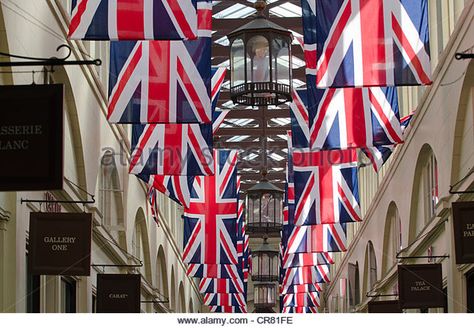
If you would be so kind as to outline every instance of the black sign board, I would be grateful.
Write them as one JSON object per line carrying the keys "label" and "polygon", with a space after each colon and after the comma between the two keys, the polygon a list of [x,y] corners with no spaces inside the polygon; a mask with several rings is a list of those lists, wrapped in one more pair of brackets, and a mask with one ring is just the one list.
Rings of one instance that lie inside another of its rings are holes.
{"label": "black sign board", "polygon": [[419,264],[415,265],[398,265],[399,300],[400,308],[426,308],[445,307],[445,297],[443,293],[442,280],[442,268],[441,264]]}
{"label": "black sign board", "polygon": [[91,252],[92,215],[88,213],[31,213],[30,218],[29,241],[29,252],[28,257],[30,274],[37,275],[67,275],[90,276]]}
{"label": "black sign board", "polygon": [[371,313],[402,313],[398,300],[390,300],[388,301],[370,301],[368,304],[368,312]]}
{"label": "black sign board", "polygon": [[459,264],[474,263],[474,202],[456,202],[452,204],[453,212],[453,219],[455,243],[456,263]]}
{"label": "black sign board", "polygon": [[0,191],[41,190],[57,190],[62,189],[63,173],[63,85],[22,85],[20,86],[0,86]]}
{"label": "black sign board", "polygon": [[141,276],[138,274],[97,274],[97,313],[140,313],[140,294]]}

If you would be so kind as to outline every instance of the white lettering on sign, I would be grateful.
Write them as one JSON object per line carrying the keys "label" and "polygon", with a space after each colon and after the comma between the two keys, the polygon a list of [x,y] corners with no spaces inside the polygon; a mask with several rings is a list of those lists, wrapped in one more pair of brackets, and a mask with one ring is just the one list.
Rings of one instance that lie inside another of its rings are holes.
{"label": "white lettering on sign", "polygon": [[50,248],[54,251],[67,251],[68,249],[68,244],[74,244],[76,241],[77,237],[44,237],[43,239],[44,243],[48,244],[52,244]]}
{"label": "white lettering on sign", "polygon": [[128,294],[117,294],[111,293],[107,296],[111,299],[124,299],[128,298]]}
{"label": "white lettering on sign", "polygon": [[413,292],[425,291],[429,291],[430,290],[430,286],[425,283],[427,282],[423,281],[415,281],[415,286],[412,286],[410,290]]}

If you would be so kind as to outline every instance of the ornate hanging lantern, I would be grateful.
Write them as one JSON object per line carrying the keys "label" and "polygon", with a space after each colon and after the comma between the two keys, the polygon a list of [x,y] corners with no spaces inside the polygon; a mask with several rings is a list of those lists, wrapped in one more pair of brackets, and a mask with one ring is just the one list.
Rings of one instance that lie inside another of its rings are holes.
{"label": "ornate hanging lantern", "polygon": [[247,227],[249,234],[256,236],[260,235],[279,236],[283,221],[283,191],[268,181],[264,178],[257,184],[247,190],[246,197],[246,209]]}
{"label": "ornate hanging lantern", "polygon": [[231,83],[230,90],[232,102],[248,106],[260,106],[279,105],[291,101],[292,79],[291,49],[292,35],[290,31],[266,19],[263,14],[266,4],[264,0],[259,0],[254,4],[259,13],[254,20],[232,32],[227,36],[230,42],[230,53]]}

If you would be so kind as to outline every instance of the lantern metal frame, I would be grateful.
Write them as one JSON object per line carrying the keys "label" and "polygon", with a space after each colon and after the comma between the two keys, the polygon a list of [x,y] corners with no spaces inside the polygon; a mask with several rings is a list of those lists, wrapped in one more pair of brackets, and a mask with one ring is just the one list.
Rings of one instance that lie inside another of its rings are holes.
{"label": "lantern metal frame", "polygon": [[[272,248],[268,242],[266,235],[263,239],[263,243],[256,249],[252,250],[252,262],[253,264],[252,281],[259,282],[274,282],[278,281],[279,275],[279,251]],[[262,268],[268,268],[268,274],[262,274]],[[262,260],[268,260],[269,263],[262,263]],[[268,256],[268,259],[263,258],[264,254]]]}
{"label": "lantern metal frame", "polygon": [[[292,101],[292,61],[291,46],[293,39],[292,33],[289,30],[271,22],[263,15],[263,10],[265,6],[263,1],[257,1],[255,6],[259,13],[252,21],[228,34],[230,54],[231,79],[230,94],[231,99],[234,103],[249,106],[266,106],[273,105],[277,106]],[[268,66],[269,76],[265,81],[254,81],[248,76],[249,72],[253,77],[253,60],[248,52],[248,45],[254,38],[259,36],[265,38],[268,46]],[[278,81],[278,57],[273,57],[275,49],[273,49],[274,41],[279,39],[287,45],[280,49],[287,49],[288,61],[288,85]],[[236,40],[241,40],[243,43],[243,51],[244,55],[243,60],[244,78],[243,83],[234,86],[234,78],[233,45]],[[248,69],[249,62],[251,69]]]}
{"label": "lantern metal frame", "polygon": [[[274,313],[273,307],[275,307],[277,302],[278,295],[277,294],[277,287],[276,283],[272,282],[254,282],[254,301],[255,313]],[[259,288],[265,290],[264,295],[265,299],[270,294],[266,291],[270,288],[273,300],[264,299],[269,302],[260,303],[258,299],[258,295],[257,290]]]}
{"label": "lantern metal frame", "polygon": [[[274,185],[264,178],[259,183],[250,188],[246,192],[246,207],[247,229],[249,235],[255,237],[272,236],[279,237],[283,222],[283,201],[284,191]],[[262,209],[265,205],[261,203],[264,195],[271,195],[273,202],[273,216],[270,221],[263,221],[263,213]],[[255,213],[255,203],[258,198],[258,213]],[[258,220],[255,220],[256,216]]]}

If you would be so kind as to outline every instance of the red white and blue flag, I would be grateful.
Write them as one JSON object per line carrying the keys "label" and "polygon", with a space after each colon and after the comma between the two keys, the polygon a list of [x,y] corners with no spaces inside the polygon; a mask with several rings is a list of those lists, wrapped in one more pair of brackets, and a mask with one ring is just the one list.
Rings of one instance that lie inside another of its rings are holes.
{"label": "red white and blue flag", "polygon": [[342,223],[340,224],[326,224],[302,226],[285,225],[282,229],[283,231],[282,242],[288,253],[306,253],[329,252],[343,252],[347,250],[346,224]]}
{"label": "red white and blue flag", "polygon": [[[396,88],[383,88],[375,87],[371,88],[317,89],[312,85],[307,92],[303,90],[293,93],[293,101],[290,105],[292,121],[292,142],[295,149],[309,149],[313,150],[361,148],[402,143],[403,141],[398,111],[398,102]],[[308,75],[307,80],[309,85],[313,78]]]}
{"label": "red white and blue flag", "polygon": [[111,42],[109,86],[108,121],[114,123],[212,123],[211,98],[211,38],[205,37],[190,41],[163,41]]}
{"label": "red white and blue flag", "polygon": [[183,217],[184,221],[184,241],[183,262],[188,263],[213,264],[238,264],[238,259],[236,246],[237,240],[237,171],[236,167],[237,161],[237,151],[221,150],[214,150],[214,176],[196,177],[194,183],[189,207],[185,209]]}
{"label": "red white and blue flag", "polygon": [[213,306],[238,306],[244,308],[246,308],[246,302],[242,294],[204,294],[204,305]]}
{"label": "red white and blue flag", "polygon": [[189,176],[210,175],[214,174],[214,164],[212,154],[212,126],[208,124],[152,124],[144,125],[134,124],[132,132],[132,152],[130,162],[129,172],[138,175],[180,175]]}
{"label": "red white and blue flag", "polygon": [[295,204],[293,224],[298,226],[307,225],[340,223],[357,222],[361,221],[361,216],[359,204],[359,199],[357,169],[357,152],[354,148],[346,150],[339,150],[312,152],[294,151],[292,155],[293,163],[295,191]]}
{"label": "red white and blue flag", "polygon": [[150,186],[148,190],[148,199],[150,207],[152,217],[155,222],[159,225],[159,218],[158,220],[159,212],[158,203],[157,199],[156,190],[153,186]]}
{"label": "red white and blue flag", "polygon": [[243,307],[235,306],[210,306],[209,308],[210,312],[215,313],[247,313],[247,309]]}
{"label": "red white and blue flag", "polygon": [[241,279],[235,280],[231,279],[213,278],[202,278],[199,284],[199,289],[200,293],[209,293],[230,294],[234,294],[239,293],[244,294],[244,290],[243,283]]}
{"label": "red white and blue flag", "polygon": [[334,264],[334,260],[331,254],[327,252],[322,252],[318,253],[307,253],[293,254],[287,253],[283,254],[282,261],[282,268],[286,269],[287,268],[294,267],[311,266],[323,264]]}
{"label": "red white and blue flag", "polygon": [[184,1],[166,0],[73,0],[72,6],[73,10],[68,35],[70,39],[99,40],[173,40],[196,39],[198,35],[198,28],[204,24],[210,25],[212,17],[212,2],[205,0],[188,0]]}
{"label": "red white and blue flag", "polygon": [[[365,148],[361,149],[373,165],[375,172],[379,172],[384,163],[386,162],[393,152],[395,148],[395,145],[389,145],[385,146],[381,146]],[[404,133],[409,124],[414,113],[412,113],[407,116],[403,117],[400,119],[402,131]]]}
{"label": "red white and blue flag", "polygon": [[329,273],[330,267],[329,265],[319,265],[311,267],[303,267],[289,268],[285,270],[285,274],[282,281],[282,287],[301,284],[326,283],[330,282],[330,277]]}
{"label": "red white and blue flag", "polygon": [[319,292],[305,292],[307,293],[288,294],[284,295],[283,298],[283,307],[319,307],[320,305],[320,301]]}
{"label": "red white and blue flag", "polygon": [[296,313],[300,314],[313,313],[318,313],[318,308],[316,307],[283,307],[281,313]]}
{"label": "red white and blue flag", "polygon": [[191,277],[200,278],[214,278],[231,279],[236,281],[240,278],[240,274],[238,266],[233,264],[206,264],[190,263],[187,270],[186,274]]}
{"label": "red white and blue flag", "polygon": [[317,292],[321,292],[322,290],[321,284],[317,283],[313,283],[311,284],[299,284],[287,286],[281,286],[280,291],[281,294],[297,294],[302,293]]}
{"label": "red white and blue flag", "polygon": [[383,86],[418,85],[431,84],[431,71],[429,41],[428,10],[428,0],[303,0],[311,10],[303,10],[303,15],[315,15],[315,28],[309,28],[306,24],[310,20],[305,20],[304,33],[313,33],[316,29],[317,49],[317,87],[322,88]]}

